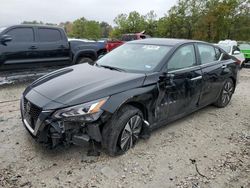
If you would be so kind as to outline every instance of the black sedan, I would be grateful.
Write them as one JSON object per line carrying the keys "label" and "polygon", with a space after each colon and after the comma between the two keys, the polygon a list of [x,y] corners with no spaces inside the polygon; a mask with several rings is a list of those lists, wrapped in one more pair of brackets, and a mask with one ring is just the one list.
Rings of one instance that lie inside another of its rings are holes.
{"label": "black sedan", "polygon": [[61,69],[51,73],[35,81],[24,91],[21,102],[21,110],[23,123],[32,136],[40,142],[48,144],[54,147],[62,143],[67,145],[88,142],[94,145],[100,143],[110,155],[116,155],[124,153],[135,145],[139,138],[147,138],[152,130],[189,114],[208,105],[213,104],[218,107],[224,107],[228,105],[235,90],[239,65],[228,54],[218,47],[205,42],[175,39],[146,39],[126,43],[98,60],[95,65],[83,64]]}

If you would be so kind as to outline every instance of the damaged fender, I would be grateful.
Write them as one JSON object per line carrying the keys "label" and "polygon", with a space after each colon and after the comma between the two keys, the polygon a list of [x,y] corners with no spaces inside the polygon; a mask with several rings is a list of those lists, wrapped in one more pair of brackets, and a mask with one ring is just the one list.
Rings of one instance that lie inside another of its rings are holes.
{"label": "damaged fender", "polygon": [[134,104],[141,109],[143,113],[145,117],[144,117],[146,121],[150,121],[150,119],[152,118],[148,117],[148,111],[153,105],[151,101],[153,101],[154,94],[152,94],[152,90],[155,90],[157,86],[153,85],[149,85],[149,86],[138,88],[133,89],[128,91],[122,92],[111,96],[107,102],[102,106],[102,110],[107,111],[113,114],[114,113],[118,110],[125,104]]}

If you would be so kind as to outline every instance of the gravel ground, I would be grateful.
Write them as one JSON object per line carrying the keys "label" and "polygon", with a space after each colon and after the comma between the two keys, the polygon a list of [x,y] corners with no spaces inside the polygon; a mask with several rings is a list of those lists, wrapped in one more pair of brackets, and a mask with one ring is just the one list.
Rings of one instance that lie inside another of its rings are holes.
{"label": "gravel ground", "polygon": [[[102,152],[100,157],[90,157],[86,155],[87,151],[87,147],[73,146],[69,148],[65,148],[61,147],[54,150],[49,150],[38,144],[33,140],[22,125],[20,117],[19,106],[19,101],[14,101],[0,104],[0,187],[112,187],[188,187],[196,188],[200,187],[217,188],[229,188],[233,187],[242,188],[250,187],[250,95],[250,69],[244,69],[241,71],[240,82],[230,104],[222,110],[212,106],[207,107],[180,120],[154,131],[149,140],[142,140],[130,151],[123,156],[115,157],[110,157]],[[0,86],[0,101],[5,101],[18,99],[27,84]]]}

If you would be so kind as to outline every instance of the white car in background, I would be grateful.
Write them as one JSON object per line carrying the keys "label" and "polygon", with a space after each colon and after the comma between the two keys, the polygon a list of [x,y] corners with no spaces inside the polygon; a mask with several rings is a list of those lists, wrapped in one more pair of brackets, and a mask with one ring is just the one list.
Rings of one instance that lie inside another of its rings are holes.
{"label": "white car in background", "polygon": [[240,62],[241,67],[244,62],[245,62],[245,58],[243,52],[242,54],[238,46],[236,41],[232,40],[225,40],[223,41],[219,41],[219,43],[215,45],[218,45],[220,47],[230,55],[236,58],[240,61]]}

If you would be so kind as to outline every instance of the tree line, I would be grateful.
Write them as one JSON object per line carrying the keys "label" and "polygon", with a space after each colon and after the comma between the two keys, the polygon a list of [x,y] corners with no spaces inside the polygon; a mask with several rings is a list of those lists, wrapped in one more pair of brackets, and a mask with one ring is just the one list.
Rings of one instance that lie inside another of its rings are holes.
{"label": "tree line", "polygon": [[135,11],[131,12],[128,14],[119,14],[114,20],[115,26],[113,27],[106,22],[99,22],[91,20],[88,20],[83,17],[72,22],[59,23],[60,26],[64,27],[69,36],[69,37],[94,39],[105,38],[120,38],[121,35],[125,33],[135,33],[144,31],[153,37],[181,38],[201,40],[212,42],[217,42],[224,39],[232,39],[240,41],[250,41],[250,0],[178,0],[177,4],[170,9],[163,17],[158,18],[154,11],[151,11],[145,15],[142,15]]}

